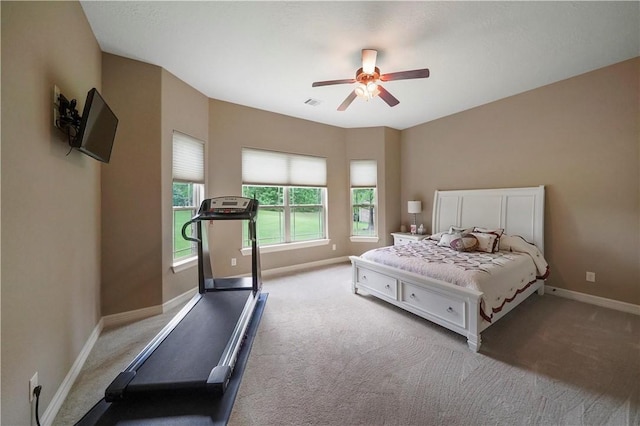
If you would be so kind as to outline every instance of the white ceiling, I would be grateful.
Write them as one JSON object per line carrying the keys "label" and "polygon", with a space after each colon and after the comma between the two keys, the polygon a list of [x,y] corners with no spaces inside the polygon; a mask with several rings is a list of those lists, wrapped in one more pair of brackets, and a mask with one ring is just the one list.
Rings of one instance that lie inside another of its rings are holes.
{"label": "white ceiling", "polygon": [[[242,105],[345,128],[384,126],[403,129],[577,75],[640,55],[640,2],[237,2],[131,2],[81,1],[87,18],[103,51],[161,66],[209,97]],[[353,78],[361,63],[362,48],[378,49],[377,66],[385,73],[429,67],[430,78],[387,82],[384,87],[401,101],[393,109],[377,98],[368,102],[357,98],[345,112],[335,110],[353,88],[349,84],[311,88],[313,81]],[[317,107],[303,103],[310,98],[322,101]]]}

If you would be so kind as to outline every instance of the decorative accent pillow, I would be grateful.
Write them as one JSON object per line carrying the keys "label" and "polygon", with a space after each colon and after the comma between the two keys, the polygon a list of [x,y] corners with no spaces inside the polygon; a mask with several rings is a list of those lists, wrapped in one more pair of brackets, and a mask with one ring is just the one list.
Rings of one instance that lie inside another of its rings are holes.
{"label": "decorative accent pillow", "polygon": [[439,241],[441,238],[446,232],[438,232],[440,233],[433,234],[427,237],[427,239]]}
{"label": "decorative accent pillow", "polygon": [[450,247],[455,250],[461,252],[467,252],[474,251],[478,247],[479,243],[478,239],[473,235],[469,233],[465,233],[467,234],[463,234],[458,238],[453,239],[450,243]]}
{"label": "decorative accent pillow", "polygon": [[474,232],[474,228],[466,228],[462,227],[450,226],[449,231],[450,234],[455,233],[467,234],[473,232]]}
{"label": "decorative accent pillow", "polygon": [[493,242],[493,246],[491,250],[491,253],[499,251],[500,238],[504,232],[504,229],[500,228],[491,229],[487,228],[474,227],[472,233],[477,236],[478,233],[485,234],[495,235],[496,237],[495,241]]}
{"label": "decorative accent pillow", "polygon": [[502,228],[489,229],[489,228],[474,227],[472,231],[472,232],[487,233],[491,233],[495,234],[499,237],[501,237],[504,232],[504,229]]}
{"label": "decorative accent pillow", "polygon": [[476,250],[488,253],[493,253],[497,251],[498,245],[498,238],[496,234],[490,233],[479,233],[474,232],[470,234],[477,238],[478,244]]}
{"label": "decorative accent pillow", "polygon": [[456,239],[458,239],[462,237],[462,233],[446,233],[442,234],[441,238],[437,245],[440,246],[447,247],[451,247],[451,242]]}

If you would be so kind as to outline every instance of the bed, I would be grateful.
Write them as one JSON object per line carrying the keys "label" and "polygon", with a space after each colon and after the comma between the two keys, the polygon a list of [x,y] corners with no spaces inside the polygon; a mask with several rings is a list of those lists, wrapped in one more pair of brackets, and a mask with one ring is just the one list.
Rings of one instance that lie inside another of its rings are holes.
{"label": "bed", "polygon": [[[541,296],[544,292],[544,280],[549,273],[544,258],[544,186],[537,187],[469,190],[435,191],[432,218],[432,235],[453,232],[452,228],[465,229],[504,230],[499,249],[494,253],[460,251],[438,246],[439,238],[427,239],[400,247],[386,247],[369,251],[359,256],[351,256],[352,270],[352,291],[357,294],[360,290],[465,336],[470,349],[477,353],[481,344],[481,332],[504,316],[536,291]],[[436,273],[445,266],[422,266],[429,256],[444,257],[448,263],[465,262],[466,267],[457,266],[466,274],[484,278],[478,283],[457,282],[457,277]],[[524,269],[514,266],[511,275],[502,276],[505,265],[511,265],[513,261],[521,262]]]}

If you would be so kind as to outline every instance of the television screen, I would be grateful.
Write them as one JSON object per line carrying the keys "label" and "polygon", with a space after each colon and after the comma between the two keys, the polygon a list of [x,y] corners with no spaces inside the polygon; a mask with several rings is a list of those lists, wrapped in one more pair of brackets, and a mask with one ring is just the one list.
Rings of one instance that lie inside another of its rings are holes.
{"label": "television screen", "polygon": [[118,122],[118,119],[95,88],[93,88],[88,93],[83,112],[80,126],[74,146],[82,152],[102,162],[108,163],[110,159],[112,148]]}

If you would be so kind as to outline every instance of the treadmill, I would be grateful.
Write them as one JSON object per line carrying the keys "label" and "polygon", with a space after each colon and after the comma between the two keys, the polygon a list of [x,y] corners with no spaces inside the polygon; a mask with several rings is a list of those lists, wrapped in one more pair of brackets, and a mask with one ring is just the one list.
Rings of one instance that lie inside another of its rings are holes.
{"label": "treadmill", "polygon": [[[197,243],[198,257],[198,292],[184,307],[112,382],[105,391],[105,401],[113,402],[153,393],[190,392],[203,392],[220,395],[225,391],[233,370],[262,288],[259,248],[257,244],[256,224],[258,208],[257,200],[243,197],[227,196],[207,199],[203,201],[197,214],[182,227],[182,236],[186,239]],[[250,277],[214,278],[209,251],[207,233],[207,222],[219,220],[247,220],[252,252],[252,273]],[[197,238],[186,236],[186,229],[195,225]]]}

